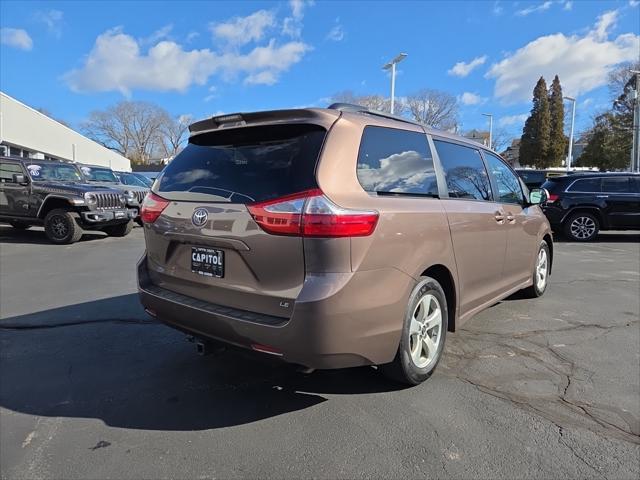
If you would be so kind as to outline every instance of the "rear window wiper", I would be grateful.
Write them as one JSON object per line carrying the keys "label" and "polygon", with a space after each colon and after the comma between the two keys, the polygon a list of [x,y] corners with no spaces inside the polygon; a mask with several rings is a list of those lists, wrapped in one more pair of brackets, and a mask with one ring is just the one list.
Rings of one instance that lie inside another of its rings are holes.
{"label": "rear window wiper", "polygon": [[380,196],[413,196],[417,197],[440,198],[439,194],[430,193],[408,192],[403,192],[381,191],[376,191],[375,193]]}

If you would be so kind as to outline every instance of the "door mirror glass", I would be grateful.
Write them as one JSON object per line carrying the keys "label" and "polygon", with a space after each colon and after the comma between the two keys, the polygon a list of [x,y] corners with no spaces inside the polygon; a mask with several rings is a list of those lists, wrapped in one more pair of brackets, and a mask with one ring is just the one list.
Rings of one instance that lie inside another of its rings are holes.
{"label": "door mirror glass", "polygon": [[530,192],[529,199],[529,203],[533,205],[541,204],[546,202],[548,198],[548,192],[544,189],[534,189]]}
{"label": "door mirror glass", "polygon": [[13,174],[13,183],[22,184],[27,184],[28,182],[26,179],[25,175],[21,174]]}

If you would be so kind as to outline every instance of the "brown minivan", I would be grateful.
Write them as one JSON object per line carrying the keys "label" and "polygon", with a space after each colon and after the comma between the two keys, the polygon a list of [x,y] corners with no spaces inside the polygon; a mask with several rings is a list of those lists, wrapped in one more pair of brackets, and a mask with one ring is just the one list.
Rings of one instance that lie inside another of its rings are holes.
{"label": "brown minivan", "polygon": [[224,115],[193,123],[188,146],[163,170],[141,209],[147,250],[138,265],[139,295],[148,314],[203,341],[216,340],[276,356],[303,367],[325,369],[377,364],[390,377],[413,385],[422,382],[432,373],[442,353],[446,335],[476,313],[521,289],[532,298],[544,294],[552,264],[553,244],[549,225],[538,205],[546,199],[544,190],[529,192],[511,168],[498,155],[476,143],[396,117],[350,105],[337,104],[325,109],[300,109]]}

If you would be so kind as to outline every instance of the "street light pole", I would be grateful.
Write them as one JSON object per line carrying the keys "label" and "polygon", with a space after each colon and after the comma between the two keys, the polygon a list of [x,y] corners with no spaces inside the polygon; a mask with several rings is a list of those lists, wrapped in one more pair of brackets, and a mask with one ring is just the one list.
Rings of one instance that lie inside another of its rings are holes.
{"label": "street light pole", "polygon": [[569,144],[568,155],[566,161],[566,170],[569,171],[571,167],[572,163],[573,138],[574,132],[575,115],[576,99],[574,97],[565,96],[564,99],[572,102],[572,118],[571,123]]}
{"label": "street light pole", "polygon": [[489,134],[489,143],[488,147],[490,148],[494,148],[492,146],[492,131],[493,119],[493,115],[491,114],[486,113],[482,113],[483,116],[487,116],[489,119],[489,127],[490,125]]}
{"label": "street light pole", "polygon": [[398,55],[389,62],[381,67],[385,70],[391,69],[391,114],[394,114],[395,102],[395,86],[396,64],[398,63],[408,56],[406,53],[401,53]]}
{"label": "street light pole", "polygon": [[631,167],[630,171],[640,171],[640,71],[636,70],[630,70],[631,73],[635,74],[636,82],[635,87],[635,91],[633,123],[633,139],[632,148]]}

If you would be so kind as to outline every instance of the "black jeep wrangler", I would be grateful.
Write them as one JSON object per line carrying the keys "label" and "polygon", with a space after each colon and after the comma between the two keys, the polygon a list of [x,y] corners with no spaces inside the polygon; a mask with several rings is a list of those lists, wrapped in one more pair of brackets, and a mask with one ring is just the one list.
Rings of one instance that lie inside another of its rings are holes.
{"label": "black jeep wrangler", "polygon": [[79,240],[84,230],[101,230],[111,236],[125,236],[131,231],[137,210],[127,209],[125,196],[122,191],[106,187],[86,184],[78,168],[75,164],[61,162],[7,157],[0,157],[0,222],[8,223],[18,229],[26,229],[33,225],[44,225],[46,235],[52,243],[69,244]]}

